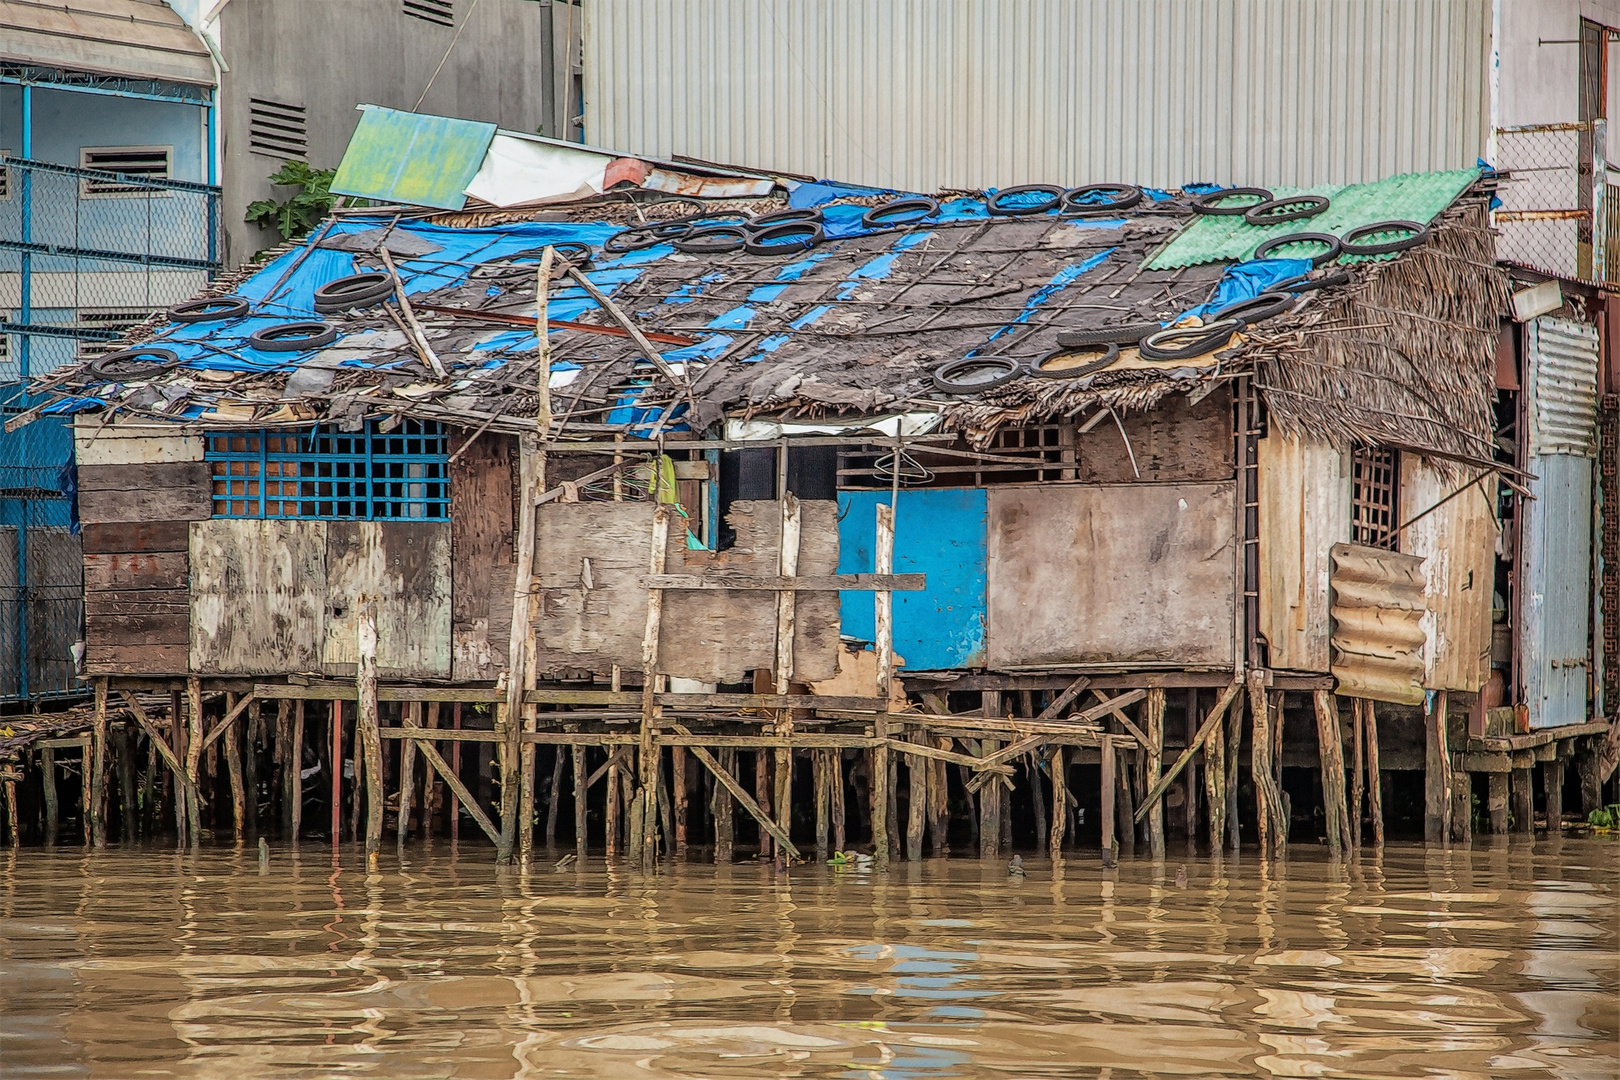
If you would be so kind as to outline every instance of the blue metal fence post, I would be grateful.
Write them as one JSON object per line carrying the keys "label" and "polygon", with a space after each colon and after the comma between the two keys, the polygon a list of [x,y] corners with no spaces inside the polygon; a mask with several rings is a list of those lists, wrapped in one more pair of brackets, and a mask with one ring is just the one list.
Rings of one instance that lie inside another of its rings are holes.
{"label": "blue metal fence post", "polygon": [[[31,243],[31,217],[32,171],[25,166],[22,170],[20,186],[20,239],[24,244]],[[25,327],[31,323],[31,254],[25,250],[20,254],[20,307],[19,320]],[[22,134],[20,155],[25,160],[32,160],[32,87],[26,84],[21,88],[22,102]],[[25,382],[30,377],[30,334],[24,333],[19,336],[19,380]]]}

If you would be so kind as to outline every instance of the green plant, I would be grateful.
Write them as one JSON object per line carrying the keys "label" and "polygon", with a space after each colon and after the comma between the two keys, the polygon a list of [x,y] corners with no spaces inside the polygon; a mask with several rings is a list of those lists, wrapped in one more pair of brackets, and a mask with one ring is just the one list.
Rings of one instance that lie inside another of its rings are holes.
{"label": "green plant", "polygon": [[1588,817],[1588,824],[1599,830],[1610,831],[1620,829],[1620,804],[1611,804],[1606,807],[1591,811]]}
{"label": "green plant", "polygon": [[329,190],[336,170],[316,170],[304,161],[289,161],[268,178],[276,186],[297,188],[289,199],[279,202],[272,199],[258,200],[248,206],[244,220],[261,228],[276,227],[284,241],[304,234],[330,212],[337,199]]}

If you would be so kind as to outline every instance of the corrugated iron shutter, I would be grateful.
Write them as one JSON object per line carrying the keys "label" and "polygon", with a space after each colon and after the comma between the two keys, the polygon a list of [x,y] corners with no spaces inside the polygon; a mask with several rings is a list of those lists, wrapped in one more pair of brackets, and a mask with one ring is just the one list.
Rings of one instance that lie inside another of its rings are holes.
{"label": "corrugated iron shutter", "polygon": [[1377,548],[1337,543],[1332,549],[1332,668],[1339,694],[1372,700],[1415,705],[1424,701],[1425,585],[1422,559]]}
{"label": "corrugated iron shutter", "polygon": [[1596,457],[1596,421],[1598,406],[1598,332],[1594,325],[1545,316],[1533,321],[1528,363],[1531,395],[1529,450],[1532,455],[1557,454]]}

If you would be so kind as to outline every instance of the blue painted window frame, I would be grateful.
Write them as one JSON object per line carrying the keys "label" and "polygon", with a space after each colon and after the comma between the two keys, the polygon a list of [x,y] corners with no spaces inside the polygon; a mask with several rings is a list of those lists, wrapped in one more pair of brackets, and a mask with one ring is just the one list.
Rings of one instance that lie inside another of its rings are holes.
{"label": "blue painted window frame", "polygon": [[434,421],[407,419],[388,432],[379,431],[377,421],[368,422],[363,430],[347,433],[326,425],[307,429],[270,429],[208,433],[204,452],[212,480],[213,516],[219,518],[321,519],[328,520],[445,520],[449,519],[448,430]]}

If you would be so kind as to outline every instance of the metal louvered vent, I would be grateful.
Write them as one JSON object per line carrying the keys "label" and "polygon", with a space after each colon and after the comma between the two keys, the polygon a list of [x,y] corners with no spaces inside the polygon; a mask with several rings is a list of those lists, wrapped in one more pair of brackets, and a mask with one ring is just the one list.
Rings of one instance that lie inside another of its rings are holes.
{"label": "metal louvered vent", "polygon": [[304,159],[307,155],[307,122],[305,106],[250,97],[249,148],[253,152],[281,159]]}
{"label": "metal louvered vent", "polygon": [[[0,164],[0,201],[4,201],[10,198],[10,168]],[[0,149],[0,158],[10,157],[12,152],[8,149]]]}
{"label": "metal louvered vent", "polygon": [[[156,179],[167,179],[171,177],[173,147],[134,146],[130,147],[81,147],[81,168],[134,177],[148,177]],[[86,178],[82,179],[82,194],[87,196],[110,195],[137,195],[164,194],[141,186],[122,183],[111,177]]]}
{"label": "metal louvered vent", "polygon": [[405,15],[442,26],[454,26],[454,7],[453,0],[402,0],[402,10]]}
{"label": "metal louvered vent", "polygon": [[1591,457],[1596,455],[1596,423],[1598,407],[1598,332],[1594,325],[1545,316],[1533,321],[1534,337],[1530,349],[1530,452],[1537,455],[1558,454]]}

